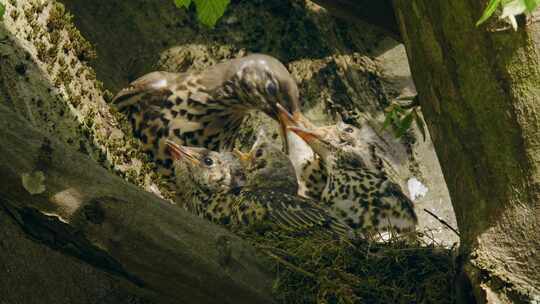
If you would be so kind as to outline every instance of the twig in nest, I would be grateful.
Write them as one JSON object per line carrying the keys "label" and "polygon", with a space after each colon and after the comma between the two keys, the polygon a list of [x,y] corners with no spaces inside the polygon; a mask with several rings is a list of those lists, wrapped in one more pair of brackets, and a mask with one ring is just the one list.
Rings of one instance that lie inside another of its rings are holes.
{"label": "twig in nest", "polygon": [[439,217],[427,209],[424,208],[423,210],[427,213],[434,217],[436,219],[442,224],[451,230],[459,237],[460,237],[460,233],[448,223],[444,220]]}
{"label": "twig in nest", "polygon": [[301,274],[313,279],[316,279],[314,274],[313,274],[302,269],[294,265],[271,252],[267,250],[263,250],[265,253],[274,259],[279,263],[284,265],[286,267]]}

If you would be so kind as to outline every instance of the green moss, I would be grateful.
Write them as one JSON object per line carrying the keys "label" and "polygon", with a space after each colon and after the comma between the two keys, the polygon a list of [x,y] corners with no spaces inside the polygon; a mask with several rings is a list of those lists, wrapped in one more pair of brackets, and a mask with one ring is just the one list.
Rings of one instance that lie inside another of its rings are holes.
{"label": "green moss", "polygon": [[50,33],[66,30],[69,38],[70,44],[63,45],[65,50],[72,50],[77,58],[82,61],[87,61],[96,58],[96,53],[93,47],[81,34],[73,24],[73,16],[66,11],[64,6],[61,3],[55,2],[50,11],[49,17],[47,21],[47,28]]}
{"label": "green moss", "polygon": [[452,291],[451,287],[454,276],[454,270],[450,250],[433,244],[426,244],[419,241],[412,243],[398,238],[385,243],[370,243],[363,241],[352,243],[337,240],[316,233],[302,234],[265,229],[255,227],[248,231],[235,231],[244,238],[251,241],[265,259],[268,267],[274,271],[276,275],[273,290],[276,300],[281,303],[453,303]]}

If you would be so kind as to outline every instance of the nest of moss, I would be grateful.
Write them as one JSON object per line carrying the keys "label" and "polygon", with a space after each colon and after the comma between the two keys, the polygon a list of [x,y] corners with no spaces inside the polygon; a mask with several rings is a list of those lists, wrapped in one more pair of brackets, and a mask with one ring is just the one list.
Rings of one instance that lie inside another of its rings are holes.
{"label": "nest of moss", "polygon": [[360,241],[350,242],[336,239],[331,236],[318,233],[301,234],[284,231],[252,229],[248,231],[235,231],[258,248],[270,267],[276,274],[273,290],[276,300],[281,303],[454,303],[452,284],[455,273],[452,260],[452,251],[433,242],[429,244],[421,240],[412,241],[408,238],[394,238],[383,243]]}

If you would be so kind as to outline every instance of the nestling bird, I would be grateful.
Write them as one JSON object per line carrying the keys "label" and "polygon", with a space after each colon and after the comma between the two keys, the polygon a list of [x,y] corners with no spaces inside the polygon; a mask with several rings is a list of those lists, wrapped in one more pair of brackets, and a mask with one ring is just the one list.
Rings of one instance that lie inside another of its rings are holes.
{"label": "nestling bird", "polygon": [[[248,153],[244,153],[235,149],[234,152],[236,154],[250,179],[248,182],[253,188],[256,184],[257,189],[267,189],[282,192],[293,195],[296,195],[298,191],[298,184],[294,168],[287,154],[267,136],[265,131],[262,128],[258,133],[255,141]],[[265,174],[256,174],[264,169]]]}
{"label": "nestling bird", "polygon": [[189,211],[202,217],[208,209],[205,204],[208,200],[209,194],[216,193],[225,193],[238,191],[245,185],[246,179],[243,168],[240,164],[235,155],[231,152],[217,152],[204,148],[181,146],[167,139],[166,143],[169,148],[174,159],[174,167],[176,172],[177,200],[184,202],[184,207]]}
{"label": "nestling bird", "polygon": [[[259,54],[253,54],[245,57],[222,62],[203,71],[186,73],[152,72],[132,82],[128,87],[123,89],[114,97],[113,102],[118,110],[126,113],[133,127],[134,133],[142,142],[144,150],[151,154],[161,173],[169,176],[172,172],[172,160],[164,143],[168,138],[185,146],[199,146],[218,151],[230,151],[242,122],[250,111],[259,110],[277,120],[276,103],[293,112],[299,111],[299,95],[296,83],[283,64],[271,56]],[[286,129],[281,129],[283,137]]]}
{"label": "nestling bird", "polygon": [[327,181],[322,194],[322,201],[351,227],[365,233],[378,232],[389,230],[399,232],[414,230],[417,220],[412,202],[403,192],[399,185],[389,180],[387,175],[383,171],[374,169],[369,167],[362,156],[350,146],[342,146],[323,139],[321,135],[314,131],[296,127],[288,127],[294,132],[300,136],[313,150],[322,159],[321,163],[327,173]]}
{"label": "nestling bird", "polygon": [[[239,161],[226,157],[226,153],[211,153],[203,148],[196,149],[192,147],[180,146],[168,140],[168,145],[174,160],[178,190],[184,194],[181,198],[187,202],[186,206],[189,211],[216,223],[237,228],[257,226],[277,227],[289,231],[304,233],[321,233],[343,238],[350,238],[352,233],[350,228],[325,210],[308,200],[281,192],[257,188],[258,182],[254,185],[248,182],[261,180],[254,175],[267,174],[270,169],[266,167],[253,170],[246,178],[247,182],[242,189],[223,189],[218,187],[216,178],[210,179],[210,172],[234,176],[226,171],[239,165]],[[212,162],[204,160],[211,154]]]}
{"label": "nestling bird", "polygon": [[[376,171],[385,171],[388,175],[392,177],[397,175],[391,163],[387,158],[389,147],[387,143],[380,137],[376,133],[370,125],[364,122],[360,128],[358,128],[339,119],[337,123],[332,125],[327,126],[317,127],[299,112],[292,114],[288,113],[283,107],[277,105],[280,124],[284,127],[299,127],[315,131],[323,139],[329,142],[342,147],[346,146],[357,152],[358,157],[362,158],[367,168]],[[317,200],[321,200],[321,196],[327,181],[327,174],[319,156],[313,152],[312,148],[293,131],[287,129],[286,134],[286,139],[289,147],[288,154],[292,162],[295,169],[299,185],[299,195]]]}

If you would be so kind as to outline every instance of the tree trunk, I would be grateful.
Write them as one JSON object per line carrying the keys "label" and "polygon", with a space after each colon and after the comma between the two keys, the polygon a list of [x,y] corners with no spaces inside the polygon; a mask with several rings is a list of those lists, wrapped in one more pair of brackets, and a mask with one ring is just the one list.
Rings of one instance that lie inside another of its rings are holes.
{"label": "tree trunk", "polygon": [[[124,290],[155,303],[217,303],[251,303],[258,302],[270,303],[270,288],[272,276],[264,272],[262,264],[256,257],[253,249],[231,233],[184,211],[177,207],[135,187],[112,175],[85,156],[66,148],[55,140],[29,128],[26,122],[4,106],[0,106],[0,187],[3,223],[7,213],[35,240],[87,263],[102,271],[109,273],[124,285]],[[24,269],[20,269],[17,277],[1,281],[2,297],[18,296],[23,303],[33,302],[22,295],[7,291],[18,290],[19,278],[27,276]],[[2,259],[3,268],[13,265],[13,261]],[[39,298],[39,302],[49,302],[50,298]],[[68,265],[60,271],[72,271]]]}
{"label": "tree trunk", "polygon": [[492,17],[486,26],[474,27],[488,1],[461,0],[449,1],[415,0],[394,0],[396,12],[422,106],[452,199],[461,235],[461,246],[463,270],[472,283],[474,296],[479,303],[527,303],[540,300],[540,161],[539,141],[540,135],[539,103],[540,69],[540,24],[535,22],[526,25],[522,23],[516,32],[507,24]]}

